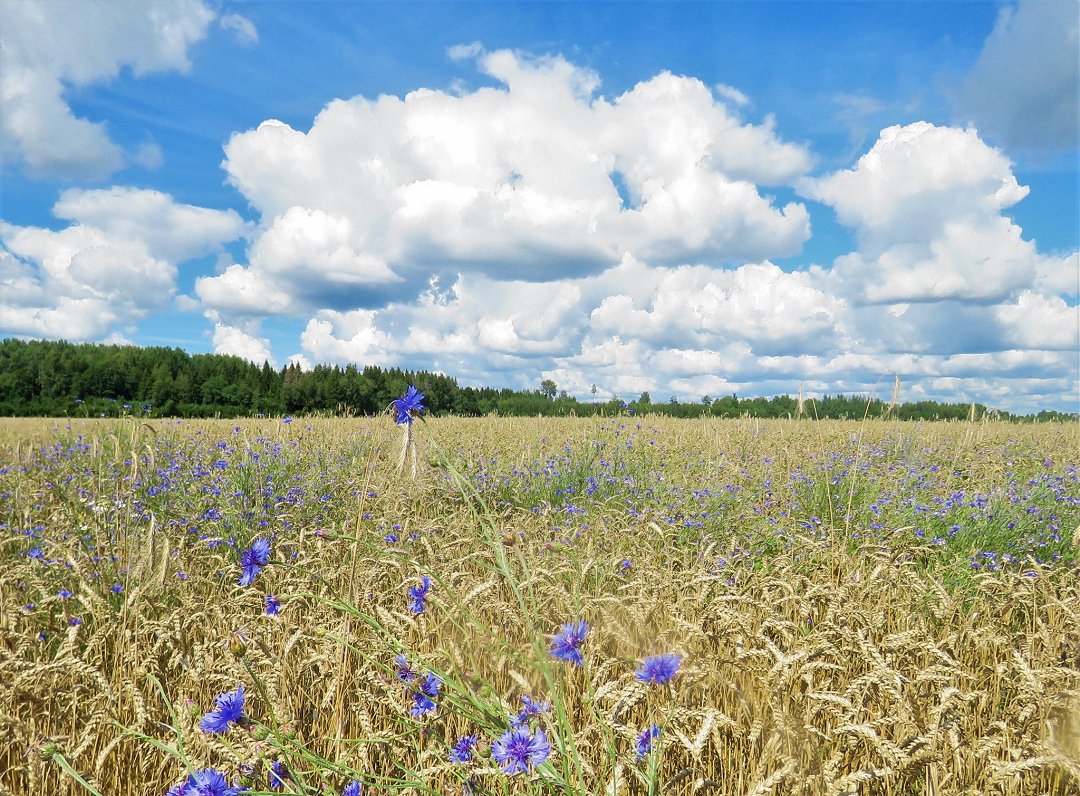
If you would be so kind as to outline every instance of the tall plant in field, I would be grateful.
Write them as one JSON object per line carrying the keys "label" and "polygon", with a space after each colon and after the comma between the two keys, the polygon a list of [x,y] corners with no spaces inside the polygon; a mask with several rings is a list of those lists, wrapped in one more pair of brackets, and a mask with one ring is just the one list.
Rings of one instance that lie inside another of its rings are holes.
{"label": "tall plant in field", "polygon": [[417,459],[416,442],[413,428],[414,420],[425,411],[424,401],[426,396],[414,386],[410,385],[404,395],[394,400],[389,408],[393,411],[395,422],[403,428],[402,442],[397,465],[399,474],[404,468],[407,459],[411,459],[411,475],[415,478],[417,471]]}

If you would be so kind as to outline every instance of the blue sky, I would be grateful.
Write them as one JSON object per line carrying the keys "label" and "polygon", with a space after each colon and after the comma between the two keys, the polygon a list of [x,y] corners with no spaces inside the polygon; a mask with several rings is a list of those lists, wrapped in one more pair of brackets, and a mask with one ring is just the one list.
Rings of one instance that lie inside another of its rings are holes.
{"label": "blue sky", "polygon": [[3,162],[0,216],[0,336],[172,345],[273,362],[377,364],[440,370],[467,384],[530,387],[549,377],[573,395],[675,396],[869,393],[887,398],[897,374],[906,400],[973,400],[1013,411],[1078,408],[1080,358],[1078,146],[1078,6],[1073,2],[447,3],[275,2],[0,2]]}

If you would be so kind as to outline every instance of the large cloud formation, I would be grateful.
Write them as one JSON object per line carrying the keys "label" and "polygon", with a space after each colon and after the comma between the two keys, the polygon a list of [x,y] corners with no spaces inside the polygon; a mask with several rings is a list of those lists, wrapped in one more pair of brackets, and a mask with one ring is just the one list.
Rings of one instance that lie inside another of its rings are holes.
{"label": "large cloud formation", "polygon": [[983,143],[975,131],[939,127],[923,122],[888,128],[855,168],[803,183],[803,193],[834,207],[840,221],[858,231],[859,250],[837,260],[831,277],[869,304],[951,299],[999,300],[1029,283],[1038,258],[1033,242],[1022,240],[1020,228],[1001,213],[1028,195],[1028,188],[1019,186],[1004,155]]}
{"label": "large cloud formation", "polygon": [[190,67],[188,49],[204,37],[216,14],[201,0],[125,0],[114,2],[8,2],[0,3],[0,27],[5,31],[0,41],[0,102],[5,110],[0,116],[0,158],[23,163],[32,176],[99,179],[122,167],[125,159],[122,149],[110,139],[105,123],[77,117],[64,97],[67,87],[77,87],[114,78],[127,66],[137,76],[164,71],[187,71]]}
{"label": "large cloud formation", "polygon": [[58,231],[35,227],[21,227],[0,221],[0,285],[0,317],[5,332],[24,336],[59,337],[76,340],[93,340],[116,336],[118,329],[167,304],[176,293],[177,264],[214,251],[243,234],[247,226],[234,210],[214,210],[178,203],[162,192],[142,189],[66,190],[53,208],[54,215],[73,223]]}
{"label": "large cloud formation", "polygon": [[[810,178],[813,158],[807,148],[781,140],[771,117],[756,125],[739,118],[746,97],[710,88],[693,78],[661,73],[611,100],[599,94],[599,77],[556,56],[537,57],[469,45],[450,54],[474,62],[497,85],[469,91],[418,90],[406,96],[334,100],[304,133],[274,120],[230,139],[223,167],[262,218],[246,262],[198,281],[196,293],[212,318],[250,331],[264,316],[309,314],[301,339],[301,361],[367,362],[439,369],[473,382],[493,383],[509,377],[522,387],[549,376],[571,393],[631,396],[643,390],[688,395],[729,391],[870,390],[896,372],[909,382],[909,396],[988,400],[1005,393],[1017,407],[1050,393],[1060,400],[1076,388],[1077,254],[1046,256],[1004,212],[1026,196],[1003,152],[986,144],[975,130],[918,123],[887,128],[852,168]],[[803,271],[784,270],[771,261],[797,253],[810,232],[808,211],[800,202],[775,205],[766,189],[783,184],[828,207],[855,233],[857,249]]]}
{"label": "large cloud formation", "polygon": [[[501,85],[462,94],[420,89],[404,97],[338,99],[327,106],[306,134],[274,120],[229,140],[224,164],[230,179],[262,216],[262,231],[251,252],[247,284],[288,293],[299,307],[376,308],[393,299],[409,299],[435,274],[446,278],[462,272],[538,282],[599,273],[629,255],[657,264],[742,262],[797,253],[810,233],[808,213],[798,202],[776,208],[757,185],[789,183],[809,170],[812,160],[803,147],[781,141],[770,124],[744,123],[700,80],[663,73],[610,101],[597,94],[599,78],[559,57],[531,57],[508,51],[477,54],[479,69]],[[199,295],[207,299],[215,294],[214,277],[200,284]]]}

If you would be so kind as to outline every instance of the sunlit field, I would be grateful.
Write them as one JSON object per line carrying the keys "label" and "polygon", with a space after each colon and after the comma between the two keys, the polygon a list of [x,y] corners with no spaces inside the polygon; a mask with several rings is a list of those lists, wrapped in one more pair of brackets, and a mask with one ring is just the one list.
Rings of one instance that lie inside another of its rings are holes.
{"label": "sunlit field", "polygon": [[388,417],[363,420],[282,418],[252,421],[0,420],[0,792],[10,794],[141,796],[173,793],[414,794],[1080,794],[1080,486],[1078,425],[656,419],[626,415],[584,419],[431,419],[411,427],[417,456],[400,457],[404,429]]}

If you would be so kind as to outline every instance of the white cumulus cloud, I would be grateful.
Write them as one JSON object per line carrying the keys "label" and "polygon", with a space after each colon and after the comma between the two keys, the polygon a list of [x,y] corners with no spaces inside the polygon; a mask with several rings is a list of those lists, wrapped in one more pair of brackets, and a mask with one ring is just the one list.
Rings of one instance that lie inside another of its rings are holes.
{"label": "white cumulus cloud", "polygon": [[1080,349],[1080,306],[1069,306],[1060,296],[1045,296],[1029,291],[1023,291],[1014,302],[998,306],[995,310],[996,318],[1003,327],[1006,339],[1018,348],[1046,349],[1075,352]]}
{"label": "white cumulus cloud", "polygon": [[237,264],[230,264],[217,276],[197,278],[195,285],[195,292],[204,307],[224,315],[255,316],[285,314],[294,308],[294,302],[289,294],[271,284],[257,272]]}
{"label": "white cumulus cloud", "polygon": [[837,259],[832,270],[833,285],[862,302],[880,303],[957,299],[985,301],[1000,299],[1030,284],[1041,259],[1033,242],[1022,239],[1022,230],[1001,212],[1027,196],[1028,188],[1019,185],[1004,154],[982,142],[975,131],[921,123],[886,128],[869,152],[853,168],[801,183],[801,193],[832,206],[841,222],[855,229],[860,248]]}
{"label": "white cumulus cloud", "polygon": [[216,322],[213,334],[214,353],[239,357],[260,365],[267,361],[275,368],[277,364],[272,352],[268,339],[258,337],[240,328],[222,324]]}
{"label": "white cumulus cloud", "polygon": [[246,224],[235,210],[217,210],[175,202],[171,196],[159,191],[116,186],[108,189],[89,190],[71,189],[64,191],[53,209],[53,214],[58,218],[98,228],[110,236],[141,241],[158,257],[176,262],[212,252],[222,244],[239,238],[245,233]]}
{"label": "white cumulus cloud", "polygon": [[73,226],[58,232],[40,228],[20,227],[0,222],[0,241],[7,253],[4,283],[0,301],[0,328],[18,335],[89,339],[101,336],[118,320],[140,317],[153,307],[163,304],[173,293],[176,274],[175,265],[153,256],[142,242],[112,237],[93,227]]}
{"label": "white cumulus cloud", "polygon": [[835,345],[834,335],[846,309],[843,300],[823,292],[806,272],[786,273],[770,262],[744,265],[732,271],[718,271],[702,267],[684,267],[652,271],[656,277],[651,292],[637,300],[619,292],[606,296],[591,314],[591,330],[600,333],[629,335],[660,342],[693,341],[702,344],[722,344],[734,340],[750,341],[759,354],[794,347],[828,348]]}
{"label": "white cumulus cloud", "polygon": [[249,254],[249,268],[300,297],[312,309],[386,306],[393,301],[416,300],[434,274],[449,282],[464,273],[508,280],[549,281],[599,273],[631,255],[655,264],[734,263],[795,254],[809,235],[809,216],[799,202],[776,208],[756,184],[790,183],[808,171],[813,161],[804,147],[782,141],[771,118],[757,125],[742,121],[700,80],[663,73],[610,100],[598,94],[600,77],[557,56],[536,57],[506,50],[488,52],[477,44],[450,49],[451,58],[472,63],[500,84],[458,94],[423,88],[402,97],[355,98],[330,102],[305,134],[275,119],[229,139],[224,164],[230,180],[262,215],[262,226]]}
{"label": "white cumulus cloud", "polygon": [[170,196],[153,191],[115,188],[106,190],[65,192],[53,210],[56,216],[73,222],[61,230],[19,226],[0,221],[0,331],[17,335],[89,340],[104,338],[119,325],[132,322],[169,302],[176,293],[177,263],[217,249],[244,233],[244,223],[234,211],[218,211],[174,202]]}
{"label": "white cumulus cloud", "polygon": [[122,150],[110,139],[105,124],[76,116],[65,99],[65,89],[113,79],[127,66],[137,76],[164,71],[187,71],[190,67],[188,48],[203,38],[215,14],[203,0],[113,0],[109,2],[58,2],[54,0],[20,0],[0,3],[0,102],[4,109],[0,119],[3,144],[0,148],[0,158],[23,163],[32,177],[53,176],[101,178],[118,169],[125,159]]}
{"label": "white cumulus cloud", "polygon": [[359,310],[343,313],[330,310],[322,310],[309,321],[301,336],[301,345],[314,362],[335,362],[339,363],[360,362],[367,364],[384,364],[389,360],[388,351],[391,340],[376,327],[374,311]]}

